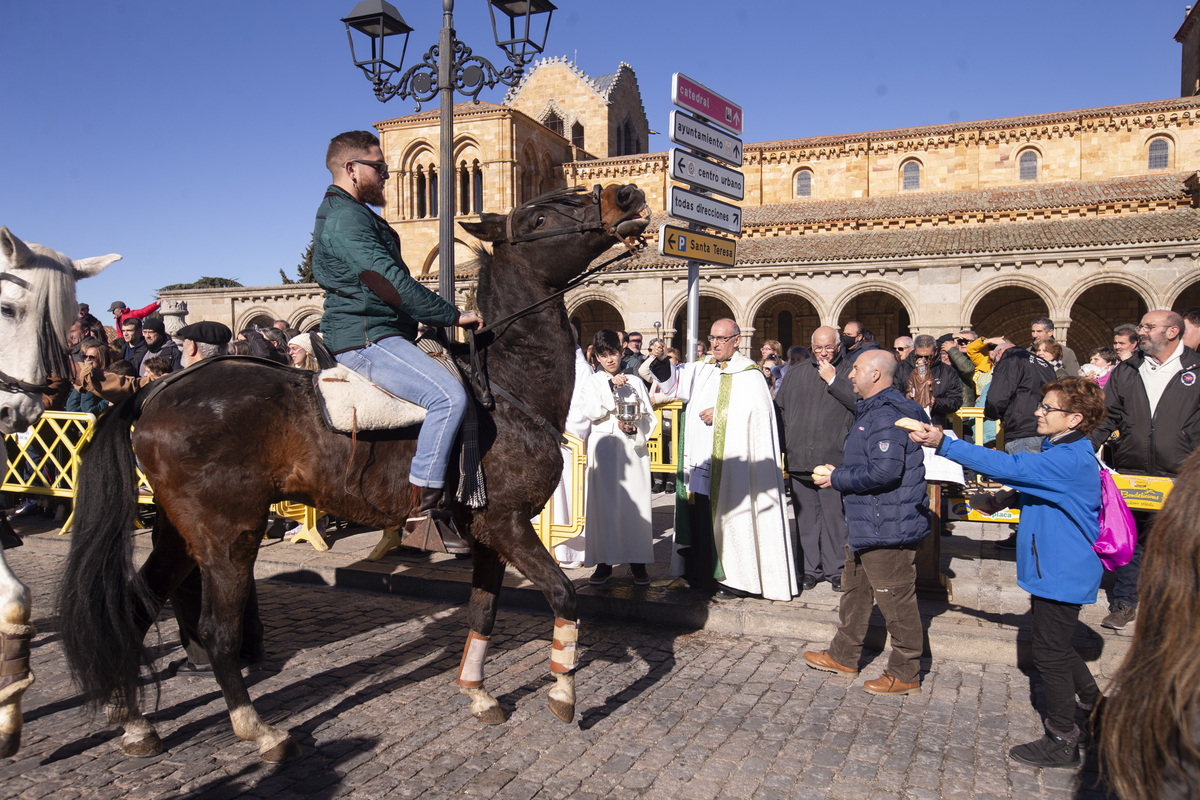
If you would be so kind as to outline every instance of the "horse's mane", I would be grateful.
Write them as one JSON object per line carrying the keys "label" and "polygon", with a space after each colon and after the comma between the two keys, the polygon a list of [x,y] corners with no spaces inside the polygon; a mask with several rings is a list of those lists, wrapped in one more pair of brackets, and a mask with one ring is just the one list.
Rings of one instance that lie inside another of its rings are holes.
{"label": "horse's mane", "polygon": [[77,318],[74,265],[71,260],[62,253],[35,243],[26,243],[37,257],[27,268],[29,272],[23,273],[29,282],[30,296],[30,308],[44,311],[42,324],[38,330],[37,349],[46,376],[69,377],[70,373],[65,344],[69,330]]}

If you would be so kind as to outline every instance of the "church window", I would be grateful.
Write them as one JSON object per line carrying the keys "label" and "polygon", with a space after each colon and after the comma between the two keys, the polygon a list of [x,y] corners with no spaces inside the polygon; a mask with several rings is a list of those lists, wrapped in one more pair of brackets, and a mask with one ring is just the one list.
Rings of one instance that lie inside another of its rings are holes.
{"label": "church window", "polygon": [[564,135],[564,119],[552,110],[548,112],[543,124],[560,137]]}
{"label": "church window", "polygon": [[438,205],[439,203],[439,194],[438,175],[436,171],[431,168],[429,172],[429,203],[430,211],[429,216],[434,218],[438,217],[439,211]]}
{"label": "church window", "polygon": [[1035,150],[1026,150],[1019,156],[1019,179],[1022,181],[1036,181],[1038,177],[1038,156]]}
{"label": "church window", "polygon": [[902,189],[905,191],[921,189],[921,164],[913,159],[905,163],[902,168]]}
{"label": "church window", "polygon": [[573,145],[580,149],[585,149],[584,144],[584,126],[579,122],[574,122],[571,127],[571,140]]}
{"label": "church window", "polygon": [[616,155],[631,155],[639,153],[641,149],[636,129],[631,119],[626,119],[621,125],[618,131],[617,151]]}
{"label": "church window", "polygon": [[427,201],[427,183],[426,176],[423,170],[417,170],[415,190],[416,208],[416,218],[422,218],[426,217],[428,208]]}
{"label": "church window", "polygon": [[459,172],[459,190],[458,195],[457,210],[459,214],[469,214],[471,193],[470,186],[470,172],[465,161],[460,164]]}
{"label": "church window", "polygon": [[483,209],[483,176],[478,161],[473,164],[472,177],[472,188],[473,192],[472,197],[472,211],[477,214],[482,213]]}
{"label": "church window", "polygon": [[1169,141],[1163,137],[1158,137],[1151,140],[1148,150],[1148,169],[1155,170],[1169,168],[1170,156],[1170,148]]}
{"label": "church window", "polygon": [[796,177],[795,196],[798,198],[807,198],[812,196],[812,172],[806,169],[798,172]]}

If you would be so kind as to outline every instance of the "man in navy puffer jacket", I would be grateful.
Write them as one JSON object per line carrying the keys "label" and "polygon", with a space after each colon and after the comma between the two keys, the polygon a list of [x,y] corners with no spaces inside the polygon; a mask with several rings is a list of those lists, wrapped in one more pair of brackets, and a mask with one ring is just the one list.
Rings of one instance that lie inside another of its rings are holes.
{"label": "man in navy puffer jacket", "polygon": [[862,353],[849,376],[860,399],[856,405],[855,419],[844,444],[842,465],[825,475],[813,472],[817,486],[832,486],[843,493],[849,535],[842,581],[839,628],[827,651],[805,653],[804,658],[811,667],[852,677],[856,675],[873,602],[878,604],[893,643],[888,666],[881,677],[864,683],[863,690],[876,695],[902,695],[918,692],[923,633],[915,593],[915,555],[917,543],[930,532],[922,449],[894,422],[905,417],[925,422],[929,419],[922,408],[892,386],[896,363],[889,353],[879,350]]}

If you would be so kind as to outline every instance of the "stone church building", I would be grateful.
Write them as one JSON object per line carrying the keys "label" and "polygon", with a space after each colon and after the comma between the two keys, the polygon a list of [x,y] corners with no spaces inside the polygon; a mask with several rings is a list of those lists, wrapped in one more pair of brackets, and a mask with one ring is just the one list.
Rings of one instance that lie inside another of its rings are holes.
{"label": "stone church building", "polygon": [[[1113,325],[1137,321],[1147,309],[1200,306],[1200,126],[1200,17],[1194,8],[1175,37],[1184,45],[1181,98],[1009,118],[745,144],[744,224],[734,267],[702,266],[701,333],[716,317],[731,316],[742,326],[743,349],[756,357],[759,343],[806,344],[816,326],[858,320],[887,345],[897,335],[973,328],[985,335],[1005,335],[1027,345],[1030,320],[1047,315],[1082,359],[1091,348],[1110,342]],[[436,290],[438,268],[438,181],[455,181],[455,218],[472,221],[481,212],[503,212],[551,188],[633,182],[644,190],[654,216],[650,234],[670,218],[664,213],[670,185],[666,152],[647,153],[650,128],[633,68],[623,62],[613,74],[591,78],[563,57],[539,61],[499,105],[465,103],[455,107],[454,175],[439,176],[437,111],[405,116],[376,124],[391,172],[385,216],[401,236],[409,269]],[[686,262],[658,255],[655,241],[646,250],[568,294],[566,308],[586,339],[601,326],[657,334],[679,345],[686,318]],[[164,297],[188,302],[189,320],[216,319],[240,329],[282,317],[303,331],[319,323],[322,293],[314,284],[164,293]],[[472,289],[471,238],[459,228],[455,257],[459,304],[469,304]]]}

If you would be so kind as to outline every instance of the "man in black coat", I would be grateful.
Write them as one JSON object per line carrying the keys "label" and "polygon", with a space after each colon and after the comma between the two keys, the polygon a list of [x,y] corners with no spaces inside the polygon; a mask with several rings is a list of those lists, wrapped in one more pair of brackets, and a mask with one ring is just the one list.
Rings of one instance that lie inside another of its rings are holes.
{"label": "man in black coat", "polygon": [[933,424],[949,428],[948,415],[958,410],[963,405],[963,386],[958,374],[952,366],[942,363],[933,337],[925,333],[914,338],[914,348],[905,359],[898,363],[894,377],[894,386],[904,396],[917,401],[919,405],[929,410]]}
{"label": "man in black coat", "polygon": [[853,366],[851,360],[842,356],[836,328],[819,327],[812,337],[813,357],[790,367],[778,385],[775,398],[783,447],[786,456],[798,536],[803,558],[802,590],[812,590],[821,579],[828,580],[835,591],[841,591],[841,577],[844,566],[847,531],[841,493],[831,487],[818,489],[811,478],[814,467],[825,464],[841,465],[843,442],[854,417],[856,395],[848,376]]}
{"label": "man in black coat", "polygon": [[1054,367],[1043,359],[1015,345],[1002,337],[985,340],[995,346],[990,357],[995,364],[985,404],[985,420],[1001,420],[1004,429],[1005,451],[1010,454],[1025,452],[1041,453],[1042,436],[1038,435],[1034,411],[1042,401],[1041,387],[1058,379]]}
{"label": "man in black coat", "polygon": [[[1200,445],[1200,356],[1181,342],[1186,323],[1179,314],[1166,310],[1154,310],[1144,315],[1139,330],[1138,350],[1112,370],[1105,388],[1107,417],[1089,436],[1094,446],[1104,443],[1115,430],[1121,432],[1113,447],[1112,465],[1118,472],[1174,477],[1190,454]],[[1154,513],[1134,510],[1138,541],[1131,561],[1114,572],[1114,583],[1110,593],[1110,613],[1100,624],[1119,631],[1135,618],[1138,599],[1137,587],[1145,540],[1154,519]]]}

